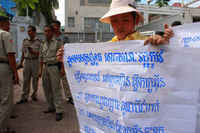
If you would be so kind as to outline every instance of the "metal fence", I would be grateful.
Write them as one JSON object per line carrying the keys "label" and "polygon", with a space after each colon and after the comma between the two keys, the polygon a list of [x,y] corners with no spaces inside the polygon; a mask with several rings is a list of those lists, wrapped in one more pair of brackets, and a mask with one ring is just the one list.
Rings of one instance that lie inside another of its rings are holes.
{"label": "metal fence", "polygon": [[[111,39],[114,35],[114,33],[102,32],[101,34],[100,32],[96,33],[79,33],[72,32],[68,33],[63,33],[65,37],[66,41],[68,39],[70,43],[79,43],[77,42],[84,43],[89,43],[102,42],[106,42],[110,40],[111,40]],[[40,39],[44,39],[44,34],[42,33],[38,33],[38,35]]]}

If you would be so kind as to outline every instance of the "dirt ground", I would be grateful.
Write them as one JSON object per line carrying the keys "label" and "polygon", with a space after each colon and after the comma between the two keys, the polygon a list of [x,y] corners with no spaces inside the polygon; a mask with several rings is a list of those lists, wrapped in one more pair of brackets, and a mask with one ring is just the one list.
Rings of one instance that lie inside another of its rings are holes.
{"label": "dirt ground", "polygon": [[[64,119],[60,121],[59,122],[55,121],[55,114],[44,114],[43,111],[47,109],[47,105],[44,98],[43,89],[41,85],[41,79],[39,82],[38,99],[40,99],[36,102],[32,101],[29,97],[29,102],[24,104],[16,105],[15,106],[15,113],[18,117],[15,119],[9,119],[8,123],[10,127],[14,128],[16,131],[16,133],[80,133],[79,130],[78,122],[74,106],[64,101],[64,107],[65,111],[64,115]],[[20,96],[22,91],[22,84],[23,80],[22,71],[21,69],[19,72],[21,86],[15,86],[15,103],[20,100]]]}

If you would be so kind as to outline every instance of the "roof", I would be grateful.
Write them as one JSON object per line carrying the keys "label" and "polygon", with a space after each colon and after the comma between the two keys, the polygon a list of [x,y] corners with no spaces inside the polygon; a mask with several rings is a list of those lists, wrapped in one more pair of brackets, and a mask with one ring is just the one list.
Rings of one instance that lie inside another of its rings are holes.
{"label": "roof", "polygon": [[182,4],[177,2],[171,5],[174,7],[182,7]]}

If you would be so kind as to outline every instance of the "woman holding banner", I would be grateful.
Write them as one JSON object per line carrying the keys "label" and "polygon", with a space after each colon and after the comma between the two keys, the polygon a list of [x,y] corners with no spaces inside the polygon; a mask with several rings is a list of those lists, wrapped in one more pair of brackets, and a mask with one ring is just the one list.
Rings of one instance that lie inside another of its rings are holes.
{"label": "woman holding banner", "polygon": [[[137,26],[144,21],[143,17],[140,12],[136,9],[135,2],[134,4],[133,0],[112,0],[111,7],[110,5],[110,9],[100,20],[100,21],[106,23],[111,24],[113,29],[116,36],[112,38],[111,42],[115,42],[125,40],[145,40],[144,46],[145,45],[149,43],[150,43],[153,45],[167,44],[168,43],[170,38],[173,36],[173,31],[167,26],[169,25],[165,25],[165,31],[163,37],[162,37],[158,35],[154,35],[150,37],[145,36],[136,31],[136,26]],[[61,61],[62,62],[63,61],[64,47],[63,47],[59,49],[57,53],[57,60]]]}

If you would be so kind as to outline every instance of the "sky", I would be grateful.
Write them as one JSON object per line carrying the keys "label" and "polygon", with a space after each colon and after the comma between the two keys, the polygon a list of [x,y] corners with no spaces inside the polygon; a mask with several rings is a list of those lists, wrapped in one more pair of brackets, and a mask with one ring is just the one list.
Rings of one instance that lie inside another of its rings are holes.
{"label": "sky", "polygon": [[[63,21],[65,21],[64,16],[65,18],[65,9],[64,11],[65,0],[59,0],[59,6],[60,6],[58,10],[55,10],[55,14],[56,14],[58,20],[61,21],[61,25],[64,26],[65,22]],[[182,0],[171,0],[169,3],[169,5],[173,5],[172,4],[177,2],[179,3],[182,3]],[[189,6],[190,7],[196,7],[200,6],[200,1],[198,2],[197,2]],[[185,5],[186,3],[190,2],[194,0],[192,0],[183,0]],[[147,3],[146,0],[141,0],[142,5],[143,4],[146,4]],[[155,0],[153,0],[151,4],[155,3]]]}
{"label": "sky", "polygon": [[64,20],[65,21],[64,17],[65,19],[65,12],[64,8],[65,4],[65,0],[59,0],[59,9],[57,10],[55,10],[55,14],[56,14],[58,20],[61,21],[61,25],[64,26],[65,24]]}

